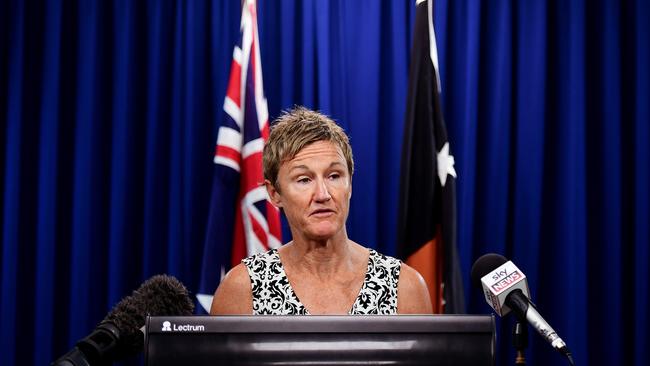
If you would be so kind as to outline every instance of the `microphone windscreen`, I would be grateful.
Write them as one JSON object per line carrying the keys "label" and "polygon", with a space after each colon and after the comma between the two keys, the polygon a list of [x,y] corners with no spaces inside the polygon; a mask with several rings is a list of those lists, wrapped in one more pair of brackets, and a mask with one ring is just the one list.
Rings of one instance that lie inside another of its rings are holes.
{"label": "microphone windscreen", "polygon": [[482,288],[481,282],[481,278],[502,265],[508,261],[505,257],[495,253],[489,253],[482,256],[476,260],[472,267],[471,272],[471,277],[473,285],[477,288]]}
{"label": "microphone windscreen", "polygon": [[117,360],[132,356],[142,351],[144,343],[144,338],[140,328],[145,325],[146,315],[159,316],[184,316],[193,314],[194,305],[186,288],[174,277],[166,275],[156,275],[144,282],[139,288],[116,304],[106,317],[103,322],[112,322],[120,332]]}
{"label": "microphone windscreen", "polygon": [[136,297],[144,302],[149,315],[160,316],[178,316],[191,315],[194,310],[194,304],[191,299],[188,291],[181,282],[172,276],[166,275],[157,275],[144,282],[140,288],[136,290],[132,296]]}

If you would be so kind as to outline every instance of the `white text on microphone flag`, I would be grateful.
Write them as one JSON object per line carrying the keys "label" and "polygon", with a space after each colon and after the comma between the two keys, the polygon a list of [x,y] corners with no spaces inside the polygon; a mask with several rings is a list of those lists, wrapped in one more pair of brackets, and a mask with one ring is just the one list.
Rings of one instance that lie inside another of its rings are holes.
{"label": "white text on microphone flag", "polygon": [[493,308],[498,315],[503,316],[510,312],[510,308],[505,304],[507,295],[516,289],[520,289],[526,297],[530,298],[526,276],[516,266],[512,261],[508,261],[480,279],[486,300]]}

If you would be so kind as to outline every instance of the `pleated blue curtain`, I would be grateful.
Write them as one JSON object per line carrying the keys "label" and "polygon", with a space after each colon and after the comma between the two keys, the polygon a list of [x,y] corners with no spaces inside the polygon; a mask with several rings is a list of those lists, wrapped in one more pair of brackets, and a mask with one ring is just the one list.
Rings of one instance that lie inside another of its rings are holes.
{"label": "pleated blue curtain", "polygon": [[66,2],[62,1],[34,2],[15,1],[2,4],[2,106],[2,259],[1,364],[47,364],[91,330],[113,304],[136,288],[141,281],[155,273],[170,273],[182,279],[191,289],[198,279],[207,211],[218,109],[216,101],[223,98],[231,51],[238,29],[239,5],[228,2]]}
{"label": "pleated blue curtain", "polygon": [[[2,249],[0,253],[0,364],[47,364],[88,333],[115,303],[154,273],[176,275],[193,292],[198,285],[212,179],[212,158],[234,43],[239,35],[239,1],[45,1],[9,1],[0,3],[0,213]],[[509,256],[528,276],[534,300],[541,312],[573,349],[577,364],[647,364],[648,299],[650,150],[649,4],[645,1],[437,1],[434,10],[440,62],[444,113],[458,173],[458,243],[470,314],[490,311],[479,290],[469,288],[469,268],[481,253],[496,252]],[[356,165],[348,230],[351,239],[394,255],[400,153],[414,13],[413,2],[299,1],[260,1],[258,7],[263,73],[271,118],[297,103],[320,109],[338,121],[351,135]],[[528,361],[531,365],[562,364],[560,357],[531,333]],[[511,318],[500,322],[498,364],[512,364],[513,354],[509,341]]]}
{"label": "pleated blue curtain", "polygon": [[[650,137],[650,81],[647,70],[650,34],[648,28],[649,4],[645,1],[508,1],[437,1],[435,18],[440,46],[444,104],[450,139],[454,143],[458,174],[459,248],[464,274],[478,256],[487,252],[501,253],[512,259],[527,274],[537,307],[574,351],[577,364],[644,364],[648,362],[648,282],[650,202],[648,196],[650,161],[647,142]],[[529,364],[560,364],[564,362],[534,335],[530,336]],[[501,321],[500,364],[512,364],[515,358],[509,339],[513,320]],[[469,313],[487,309],[481,293],[466,283]]]}

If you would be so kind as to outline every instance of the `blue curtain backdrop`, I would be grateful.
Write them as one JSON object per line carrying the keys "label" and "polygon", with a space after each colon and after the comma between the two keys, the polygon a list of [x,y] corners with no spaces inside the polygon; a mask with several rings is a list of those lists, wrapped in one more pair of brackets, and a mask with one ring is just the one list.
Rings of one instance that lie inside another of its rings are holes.
{"label": "blue curtain backdrop", "polygon": [[[239,1],[11,1],[0,3],[0,301],[0,365],[47,364],[90,331],[116,302],[156,272],[174,274],[194,292],[198,286],[212,175],[212,160],[233,46],[237,38],[240,16]],[[577,365],[648,364],[650,225],[650,38],[648,1],[571,0],[539,1],[437,1],[434,7],[445,115],[458,176],[458,242],[469,313],[489,313],[480,292],[469,287],[469,268],[480,254],[496,251],[512,259],[529,277],[533,298],[541,312],[573,349]],[[351,239],[394,255],[399,165],[414,11],[414,1],[261,1],[259,8],[259,28],[265,86],[271,118],[296,103],[320,109],[337,119],[351,136],[357,166],[348,228]],[[528,360],[530,365],[563,364],[563,360],[531,333]],[[500,321],[498,360],[501,365],[514,363],[509,337],[511,320]]]}

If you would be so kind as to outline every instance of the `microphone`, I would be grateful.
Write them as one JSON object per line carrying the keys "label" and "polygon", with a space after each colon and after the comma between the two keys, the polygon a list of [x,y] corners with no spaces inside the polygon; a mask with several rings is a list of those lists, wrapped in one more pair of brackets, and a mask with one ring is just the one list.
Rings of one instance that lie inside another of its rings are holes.
{"label": "microphone", "polygon": [[566,344],[551,327],[538,312],[535,306],[530,300],[529,290],[526,276],[513,262],[498,254],[490,253],[482,256],[473,264],[471,271],[471,276],[474,286],[482,289],[488,304],[502,317],[508,314],[512,309],[520,321],[526,321],[554,348],[567,357],[572,366],[574,363],[571,353]]}
{"label": "microphone", "polygon": [[191,315],[194,309],[194,305],[186,288],[176,278],[166,275],[156,275],[144,282],[139,288],[116,304],[90,335],[76,343],[75,347],[62,357],[52,363],[51,366],[101,366],[110,365],[114,362],[133,356],[142,351],[144,343],[144,336],[141,329],[145,324],[147,315],[162,316],[178,316]]}

